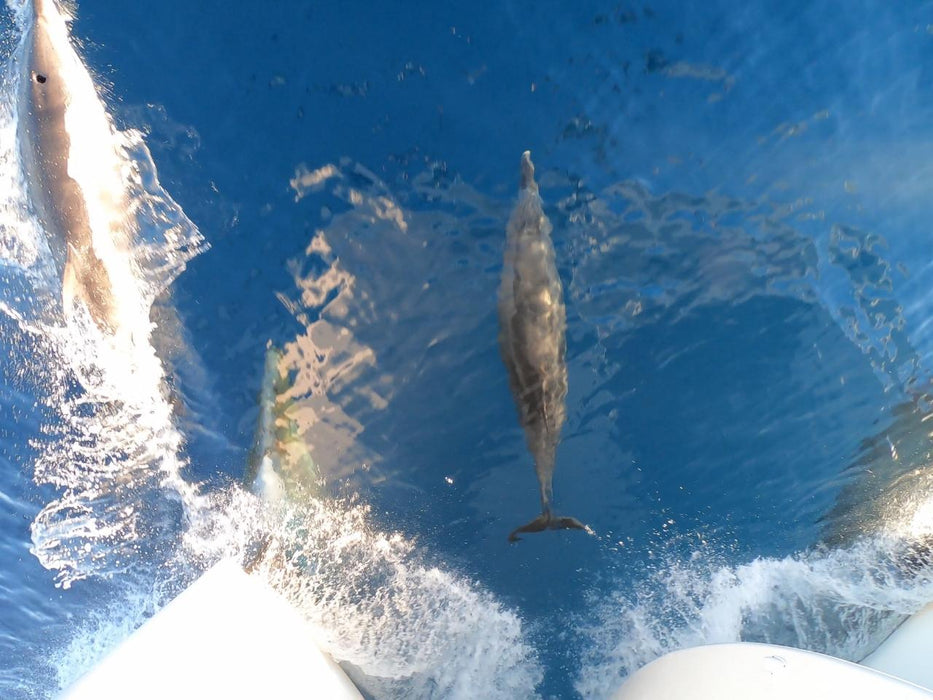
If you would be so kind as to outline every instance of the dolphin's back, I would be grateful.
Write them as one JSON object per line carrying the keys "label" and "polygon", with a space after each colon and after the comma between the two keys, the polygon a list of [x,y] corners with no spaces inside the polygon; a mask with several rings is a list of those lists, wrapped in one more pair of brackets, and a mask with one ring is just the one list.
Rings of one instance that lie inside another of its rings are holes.
{"label": "dolphin's back", "polygon": [[[40,14],[42,2],[33,2],[34,16],[27,41],[25,60],[26,69],[21,89],[22,103],[26,108],[20,112],[20,135],[22,155],[26,166],[33,203],[39,209],[45,225],[54,229],[63,239],[65,230],[76,230],[80,236],[87,227],[87,217],[80,188],[67,172],[70,141],[65,119],[69,96],[62,74],[61,62],[49,34],[45,18]],[[82,220],[85,226],[77,225]]]}
{"label": "dolphin's back", "polygon": [[564,528],[586,529],[584,525],[574,518],[556,516],[551,512],[552,486],[556,450],[566,416],[567,372],[565,361],[566,347],[566,315],[561,284],[551,240],[551,224],[544,214],[529,151],[522,156],[519,200],[508,223],[506,252],[499,294],[500,349],[529,449],[533,457],[541,495],[542,515],[510,534],[510,540],[517,540],[517,533]]}
{"label": "dolphin's back", "polygon": [[49,236],[50,246],[63,269],[63,294],[74,292],[80,295],[99,324],[106,327],[112,326],[113,301],[110,277],[103,263],[94,252],[92,231],[84,193],[77,181],[70,176],[68,170],[71,140],[66,121],[70,97],[63,67],[64,60],[50,35],[48,13],[59,11],[52,0],[33,0],[34,16],[25,48],[26,71],[22,77],[19,137],[21,144],[21,154],[29,182],[30,198]]}
{"label": "dolphin's back", "polygon": [[527,434],[530,450],[537,459],[546,448],[555,448],[566,416],[567,371],[564,358],[566,349],[565,333],[566,317],[561,284],[556,266],[554,249],[550,238],[551,224],[543,212],[529,153],[523,155],[522,189],[508,226],[506,259],[499,297],[500,335],[500,351],[509,373],[511,389],[516,401],[521,423]]}

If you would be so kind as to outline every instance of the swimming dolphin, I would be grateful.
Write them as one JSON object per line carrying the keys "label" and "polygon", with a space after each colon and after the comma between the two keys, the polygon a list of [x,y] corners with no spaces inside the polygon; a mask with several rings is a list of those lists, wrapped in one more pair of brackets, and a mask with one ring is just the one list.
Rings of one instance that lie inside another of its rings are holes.
{"label": "swimming dolphin", "polygon": [[318,497],[322,491],[322,479],[320,471],[311,454],[309,446],[299,432],[299,428],[288,412],[294,402],[287,397],[291,388],[288,373],[283,369],[284,353],[269,342],[267,346],[262,384],[259,400],[260,412],[255,441],[244,478],[244,483],[250,491],[268,502],[275,503],[284,499],[294,501],[304,497]]}
{"label": "swimming dolphin", "polygon": [[22,76],[19,99],[19,136],[20,150],[31,200],[47,233],[53,253],[63,268],[63,300],[66,310],[75,295],[84,302],[94,320],[102,329],[114,330],[115,307],[112,283],[107,268],[95,250],[93,232],[85,191],[68,171],[73,142],[81,137],[69,132],[78,120],[67,120],[67,115],[74,102],[72,91],[66,79],[69,66],[81,65],[68,39],[64,20],[54,0],[33,0],[31,22],[25,40],[23,62],[26,73]]}
{"label": "swimming dolphin", "polygon": [[[267,345],[262,382],[259,399],[259,416],[254,443],[242,483],[248,490],[268,504],[301,504],[305,499],[321,497],[323,491],[323,478],[297,423],[289,415],[289,410],[295,403],[290,397],[292,387],[288,371],[284,368],[284,353],[270,342]],[[282,557],[283,553],[273,546],[277,536],[267,532],[252,544],[245,557],[244,568],[248,573],[254,570],[269,556]]]}
{"label": "swimming dolphin", "polygon": [[556,450],[566,415],[567,371],[565,363],[566,342],[565,338],[566,316],[560,279],[555,264],[555,253],[550,237],[551,225],[543,211],[529,151],[524,151],[521,161],[521,179],[519,197],[508,224],[506,250],[498,300],[500,352],[509,374],[510,385],[540,486],[542,514],[509,534],[509,541],[517,541],[519,533],[565,528],[588,529],[576,518],[555,516],[552,511],[552,486]]}

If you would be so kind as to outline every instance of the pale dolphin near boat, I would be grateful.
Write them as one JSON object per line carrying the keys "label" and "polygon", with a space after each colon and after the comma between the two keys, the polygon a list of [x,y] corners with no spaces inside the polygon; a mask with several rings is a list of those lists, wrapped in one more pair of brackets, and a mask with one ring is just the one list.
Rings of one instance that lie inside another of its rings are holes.
{"label": "pale dolphin near boat", "polygon": [[309,445],[300,434],[297,423],[289,417],[288,412],[294,402],[288,397],[291,388],[287,371],[283,369],[284,359],[283,352],[269,342],[266,352],[264,370],[259,400],[260,411],[255,440],[244,479],[244,483],[248,489],[268,503],[276,503],[283,500],[298,502],[303,498],[320,496],[323,482],[320,471],[311,454]]}
{"label": "pale dolphin near boat", "polygon": [[555,253],[550,236],[552,226],[543,211],[529,150],[522,154],[519,198],[508,224],[505,257],[498,297],[499,339],[501,355],[509,375],[510,386],[539,482],[542,514],[509,534],[509,541],[517,541],[520,533],[541,531],[547,529],[589,529],[575,518],[556,516],[552,510],[552,485],[557,445],[566,416],[567,370],[565,362],[566,342],[566,312],[562,297],[562,288],[555,262]]}
{"label": "pale dolphin near boat", "polygon": [[[321,497],[323,490],[323,481],[320,470],[312,457],[309,446],[300,434],[297,423],[287,413],[294,403],[290,396],[291,385],[289,375],[284,366],[284,353],[270,342],[267,345],[259,402],[259,416],[255,438],[242,484],[267,505],[300,504],[306,500]],[[254,545],[246,557],[244,568],[250,573],[265,560],[276,538],[272,533],[266,533]]]}
{"label": "pale dolphin near boat", "polygon": [[[32,0],[22,62],[24,68],[18,98],[20,153],[31,201],[46,232],[54,257],[62,269],[62,299],[66,311],[75,297],[83,302],[97,326],[112,332],[116,325],[116,304],[112,276],[96,245],[95,225],[106,224],[107,245],[119,247],[109,222],[122,216],[123,203],[108,192],[101,196],[101,191],[75,175],[78,150],[85,148],[88,140],[112,133],[109,120],[101,104],[78,112],[75,104],[98,99],[92,81],[70,43],[65,19],[54,0]],[[108,167],[107,154],[97,153],[91,158],[100,157],[102,168]],[[92,211],[100,211],[103,206],[106,216],[93,220]],[[97,167],[96,163],[88,163],[87,152],[81,152],[85,166]],[[77,92],[90,90],[93,94],[81,94],[79,101]]]}

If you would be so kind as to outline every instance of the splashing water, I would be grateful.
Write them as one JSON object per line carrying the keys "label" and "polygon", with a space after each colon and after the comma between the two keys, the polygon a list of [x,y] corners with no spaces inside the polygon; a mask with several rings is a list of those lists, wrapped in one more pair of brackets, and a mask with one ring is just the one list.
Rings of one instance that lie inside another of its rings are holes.
{"label": "splashing water", "polygon": [[885,536],[840,550],[821,549],[780,559],[762,558],[740,565],[727,565],[718,559],[696,554],[688,563],[672,558],[627,591],[618,591],[594,603],[594,622],[580,623],[579,631],[588,641],[575,689],[585,697],[605,697],[629,674],[667,652],[702,644],[746,641],[788,645],[859,661],[881,643],[903,619],[933,598],[933,578],[929,574],[928,556],[911,568],[904,567],[905,541]]}
{"label": "splashing water", "polygon": [[125,576],[117,601],[92,612],[53,661],[59,688],[67,687],[175,595],[202,570],[225,556],[240,559],[250,554],[259,539],[271,542],[253,573],[284,595],[309,622],[317,643],[346,669],[357,685],[375,697],[466,698],[532,698],[543,674],[535,652],[526,642],[521,620],[472,582],[423,562],[413,543],[399,535],[381,532],[371,526],[368,506],[310,498],[300,503],[271,507],[237,487],[211,495],[208,504],[184,535],[184,542],[163,568],[173,574],[152,583]]}
{"label": "splashing water", "polygon": [[425,562],[410,539],[372,527],[368,506],[343,500],[313,498],[270,508],[237,488],[214,496],[212,514],[187,531],[182,557],[189,567],[194,562],[210,563],[222,556],[242,557],[259,538],[272,537],[256,571],[295,606],[313,626],[318,644],[345,667],[359,686],[378,697],[458,698],[463,697],[516,698],[533,697],[543,674],[535,652],[527,643],[521,620],[473,582]]}

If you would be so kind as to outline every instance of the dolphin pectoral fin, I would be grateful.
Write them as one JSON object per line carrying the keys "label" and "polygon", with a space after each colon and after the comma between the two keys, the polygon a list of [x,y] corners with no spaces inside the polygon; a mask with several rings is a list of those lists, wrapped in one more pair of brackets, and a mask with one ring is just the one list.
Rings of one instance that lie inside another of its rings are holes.
{"label": "dolphin pectoral fin", "polygon": [[540,532],[550,527],[551,518],[549,514],[543,513],[528,523],[512,531],[508,537],[509,542],[516,542],[522,540],[517,534],[531,532]]}

